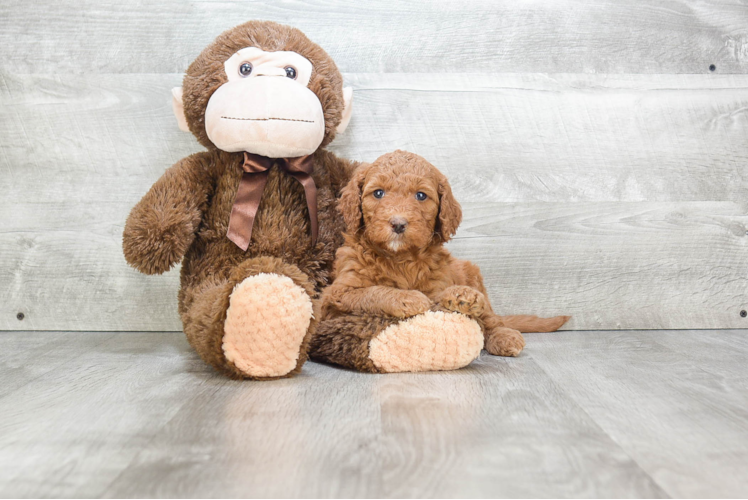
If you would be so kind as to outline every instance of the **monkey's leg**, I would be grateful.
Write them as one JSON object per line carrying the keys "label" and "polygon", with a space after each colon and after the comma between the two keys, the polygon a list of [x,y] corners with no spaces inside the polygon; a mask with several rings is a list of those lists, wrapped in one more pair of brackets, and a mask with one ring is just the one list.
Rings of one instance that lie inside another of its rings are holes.
{"label": "monkey's leg", "polygon": [[310,347],[310,357],[315,360],[332,363],[366,372],[379,373],[454,370],[466,366],[479,356],[484,343],[483,335],[479,324],[463,314],[439,311],[430,311],[404,320],[398,318],[364,315],[348,315],[322,321],[317,328]]}
{"label": "monkey's leg", "polygon": [[315,326],[313,301],[314,289],[308,277],[295,266],[273,257],[261,257],[244,262],[235,268],[228,280],[216,283],[209,283],[185,294],[185,308],[182,314],[185,334],[191,344],[205,361],[233,378],[268,379],[286,377],[299,372],[307,357],[309,339]]}

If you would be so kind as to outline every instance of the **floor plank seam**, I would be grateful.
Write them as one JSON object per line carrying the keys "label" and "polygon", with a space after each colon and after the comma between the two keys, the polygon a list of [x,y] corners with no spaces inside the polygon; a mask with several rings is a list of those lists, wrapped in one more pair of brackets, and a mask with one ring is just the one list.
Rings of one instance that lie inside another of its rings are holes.
{"label": "floor plank seam", "polygon": [[565,395],[580,411],[584,413],[597,428],[615,444],[622,453],[626,455],[647,478],[663,493],[663,498],[673,498],[673,496],[646,470],[640,464],[609,432],[601,426],[595,418],[580,404],[578,400],[574,397],[564,388],[557,383],[556,379],[552,377],[550,373],[542,366],[541,361],[534,357],[532,359],[538,367],[548,378],[556,389]]}
{"label": "floor plank seam", "polygon": [[62,367],[79,358],[90,351],[103,345],[107,342],[116,338],[116,335],[112,334],[111,338],[107,338],[86,350],[80,352],[75,356],[52,367],[48,370],[41,373],[36,376],[31,378],[9,392],[0,396],[0,400],[1,400],[21,389],[33,382],[45,376],[53,371]]}
{"label": "floor plank seam", "polygon": [[[111,488],[119,479],[122,475],[126,473],[133,464],[137,462],[138,458],[149,449],[150,445],[159,437],[160,433],[178,417],[180,416],[182,411],[200,392],[196,390],[192,397],[185,400],[183,404],[175,411],[174,415],[160,426],[158,430],[154,432],[148,440],[136,454],[132,458],[103,489],[98,496],[100,498],[108,498],[117,497],[116,492],[110,492]],[[218,384],[210,394],[211,397],[228,384],[229,380],[225,379]],[[202,387],[216,376],[213,372],[207,377],[202,379],[201,383],[197,387]]]}

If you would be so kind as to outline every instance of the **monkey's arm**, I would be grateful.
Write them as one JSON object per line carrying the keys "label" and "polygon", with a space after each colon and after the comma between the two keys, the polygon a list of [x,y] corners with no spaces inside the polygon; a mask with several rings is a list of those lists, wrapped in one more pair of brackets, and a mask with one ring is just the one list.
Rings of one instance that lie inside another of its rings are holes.
{"label": "monkey's arm", "polygon": [[131,211],[127,219],[123,235],[123,247],[125,258],[129,264],[145,274],[160,274],[168,270],[182,259],[194,239],[213,187],[210,172],[210,153],[198,153],[183,159],[167,170],[135,207]]}

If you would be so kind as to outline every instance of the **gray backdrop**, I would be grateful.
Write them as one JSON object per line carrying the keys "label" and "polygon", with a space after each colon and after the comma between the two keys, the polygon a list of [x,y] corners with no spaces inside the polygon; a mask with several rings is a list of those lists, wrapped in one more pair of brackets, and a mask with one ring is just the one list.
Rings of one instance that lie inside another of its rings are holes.
{"label": "gray backdrop", "polygon": [[495,308],[502,313],[573,314],[567,329],[736,328],[748,326],[740,311],[748,308],[748,5],[743,1],[474,1],[280,1],[56,1],[14,2],[2,0],[0,16],[0,330],[180,330],[177,308],[178,271],[147,278],[127,266],[121,253],[121,234],[127,213],[168,166],[200,148],[192,136],[179,131],[171,111],[170,93],[191,60],[223,30],[250,19],[269,19],[297,26],[333,56],[354,92],[354,113],[349,130],[332,145],[337,154],[364,161],[400,147],[423,155],[449,176],[466,218],[450,250],[481,265]]}

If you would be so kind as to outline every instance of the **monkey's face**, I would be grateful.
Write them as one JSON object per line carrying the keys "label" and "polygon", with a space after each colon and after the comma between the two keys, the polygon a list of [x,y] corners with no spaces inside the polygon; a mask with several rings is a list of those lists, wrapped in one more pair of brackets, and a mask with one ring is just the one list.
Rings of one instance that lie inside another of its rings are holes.
{"label": "monkey's face", "polygon": [[205,113],[205,130],[212,143],[219,149],[230,152],[246,151],[270,157],[296,157],[313,153],[322,142],[325,130],[324,116],[322,106],[316,95],[307,87],[311,78],[313,68],[310,61],[297,53],[288,51],[266,52],[254,46],[239,50],[225,62],[224,67],[228,81],[215,91],[210,98]]}
{"label": "monkey's face", "polygon": [[250,21],[224,32],[195,59],[186,72],[182,86],[172,89],[174,112],[181,129],[193,133],[199,142],[209,149],[217,148],[229,152],[248,152],[276,158],[301,156],[312,153],[328,144],[347,127],[351,116],[352,88],[343,88],[342,76],[329,55],[297,29],[268,21]]}

